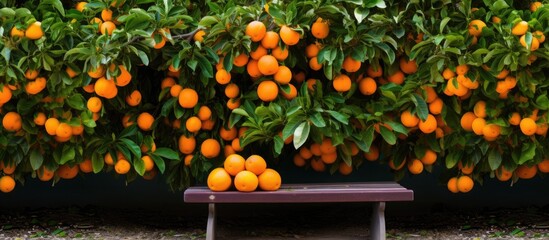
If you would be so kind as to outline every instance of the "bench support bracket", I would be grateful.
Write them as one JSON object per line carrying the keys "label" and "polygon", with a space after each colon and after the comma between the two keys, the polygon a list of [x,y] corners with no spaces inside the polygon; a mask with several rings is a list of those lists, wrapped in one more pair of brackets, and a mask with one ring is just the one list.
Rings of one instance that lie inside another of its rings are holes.
{"label": "bench support bracket", "polygon": [[384,214],[385,206],[385,202],[374,202],[373,205],[373,209],[371,222],[370,233],[371,239],[378,240],[385,240],[386,238],[385,225],[385,218]]}
{"label": "bench support bracket", "polygon": [[215,238],[216,217],[215,208],[215,204],[213,203],[209,203],[209,211],[207,223],[206,240],[214,240]]}

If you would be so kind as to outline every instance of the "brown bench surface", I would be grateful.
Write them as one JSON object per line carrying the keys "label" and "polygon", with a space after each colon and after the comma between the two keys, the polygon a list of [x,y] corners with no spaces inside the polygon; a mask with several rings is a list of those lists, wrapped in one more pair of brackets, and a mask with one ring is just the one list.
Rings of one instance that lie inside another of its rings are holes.
{"label": "brown bench surface", "polygon": [[190,187],[184,193],[184,201],[191,203],[280,203],[315,202],[374,202],[397,201],[413,201],[413,191],[405,188],[397,183],[391,182],[354,182],[352,183],[320,183],[298,184],[283,184],[278,191],[265,191],[243,192],[234,191],[214,192],[205,187]]}

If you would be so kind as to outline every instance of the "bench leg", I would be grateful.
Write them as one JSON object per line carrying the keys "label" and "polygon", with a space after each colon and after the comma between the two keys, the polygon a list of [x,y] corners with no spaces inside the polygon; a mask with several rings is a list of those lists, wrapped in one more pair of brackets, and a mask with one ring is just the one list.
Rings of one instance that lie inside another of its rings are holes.
{"label": "bench leg", "polygon": [[385,240],[386,238],[385,216],[384,215],[385,206],[385,202],[376,202],[373,204],[373,208],[370,233],[371,239],[376,240]]}
{"label": "bench leg", "polygon": [[206,240],[214,240],[215,238],[215,230],[216,220],[215,205],[214,203],[210,203],[209,206],[209,211],[207,223],[206,238]]}

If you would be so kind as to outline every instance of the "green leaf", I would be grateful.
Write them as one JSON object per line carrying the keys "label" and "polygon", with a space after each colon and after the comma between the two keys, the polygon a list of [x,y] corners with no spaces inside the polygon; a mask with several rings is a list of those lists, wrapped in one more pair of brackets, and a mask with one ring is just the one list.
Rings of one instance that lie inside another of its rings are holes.
{"label": "green leaf", "polygon": [[449,152],[445,159],[446,167],[449,169],[453,168],[462,157],[463,153],[462,151],[451,151],[453,152]]}
{"label": "green leaf", "polygon": [[303,122],[295,129],[294,134],[294,145],[295,149],[297,149],[303,145],[306,141],[309,135],[310,131],[310,126],[308,122]]}
{"label": "green leaf", "polygon": [[498,0],[493,3],[493,4],[487,6],[489,7],[491,11],[496,12],[500,11],[500,10],[509,8],[509,6],[505,0]]}
{"label": "green leaf", "polygon": [[84,98],[81,94],[74,94],[66,99],[66,103],[72,108],[76,110],[85,110],[86,108],[85,104],[86,100]]}
{"label": "green leaf", "polygon": [[368,8],[360,7],[356,7],[354,11],[354,15],[358,23],[361,23],[368,15],[370,11]]}
{"label": "green leaf", "polygon": [[279,156],[281,153],[284,146],[284,141],[279,135],[275,136],[273,140],[274,142],[274,149],[275,157]]}
{"label": "green leaf", "polygon": [[500,166],[502,161],[502,157],[500,153],[497,149],[493,148],[495,149],[491,149],[488,154],[488,159],[489,165],[491,170],[495,170]]}
{"label": "green leaf", "polygon": [[151,157],[155,163],[156,167],[158,168],[161,173],[164,173],[165,169],[165,162],[162,158],[157,155],[153,154],[150,154]]}
{"label": "green leaf", "polygon": [[536,105],[538,105],[538,108],[542,110],[546,110],[549,109],[549,97],[548,99],[547,94],[545,94],[538,96],[536,99]]}
{"label": "green leaf", "polygon": [[38,170],[42,165],[44,159],[43,156],[38,149],[33,149],[30,154],[29,158],[31,166],[33,170]]}
{"label": "green leaf", "polygon": [[129,139],[125,138],[119,138],[118,140],[137,158],[141,158],[141,150],[139,145],[138,145],[133,141]]}
{"label": "green leaf", "polygon": [[349,118],[347,115],[340,113],[336,111],[330,110],[326,111],[328,113],[335,119],[340,122],[344,124],[348,124]]}
{"label": "green leaf", "polygon": [[429,112],[427,104],[425,100],[417,94],[413,93],[412,96],[411,100],[414,104],[416,108],[416,113],[419,118],[424,121],[425,120],[427,119]]}
{"label": "green leaf", "polygon": [[136,172],[141,176],[143,176],[146,170],[144,161],[140,158],[137,159],[133,161],[133,166]]}
{"label": "green leaf", "polygon": [[199,26],[210,27],[210,26],[219,22],[219,20],[212,16],[205,16],[198,22]]}
{"label": "green leaf", "polygon": [[392,145],[396,144],[396,136],[393,131],[390,130],[386,127],[382,125],[380,127],[380,133],[385,141],[389,144]]}
{"label": "green leaf", "polygon": [[318,112],[310,116],[309,120],[317,127],[321,128],[326,126],[326,123],[322,117],[322,115]]}
{"label": "green leaf", "polygon": [[104,160],[102,157],[98,152],[94,152],[92,156],[92,162],[93,172],[97,174],[98,173],[103,169],[105,162],[104,164]]}
{"label": "green leaf", "polygon": [[144,52],[140,50],[138,50],[137,53],[138,56],[141,60],[144,65],[147,66],[149,65],[149,59],[148,55]]}
{"label": "green leaf", "polygon": [[520,158],[518,163],[517,164],[521,165],[529,161],[533,160],[534,157],[536,153],[536,146],[537,145],[529,143],[531,144],[524,144],[522,147]]}
{"label": "green leaf", "polygon": [[74,148],[69,146],[70,145],[65,145],[63,148],[62,154],[60,160],[59,159],[59,164],[62,165],[70,161],[74,160],[76,153],[75,155],[75,150]]}
{"label": "green leaf", "polygon": [[178,152],[175,151],[169,148],[159,148],[154,151],[154,154],[167,159],[174,160],[180,160]]}

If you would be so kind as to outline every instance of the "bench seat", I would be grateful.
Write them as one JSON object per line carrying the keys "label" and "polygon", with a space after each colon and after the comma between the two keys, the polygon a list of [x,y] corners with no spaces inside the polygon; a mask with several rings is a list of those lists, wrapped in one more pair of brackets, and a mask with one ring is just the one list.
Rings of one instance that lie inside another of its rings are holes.
{"label": "bench seat", "polygon": [[322,183],[300,184],[283,184],[278,191],[257,191],[245,193],[236,191],[214,192],[203,186],[190,187],[184,193],[184,201],[188,203],[209,203],[209,212],[206,239],[215,239],[215,203],[300,203],[345,202],[374,202],[371,226],[371,239],[385,239],[385,221],[384,216],[385,202],[392,201],[413,201],[413,191],[405,188],[394,182],[357,182],[355,183]]}

